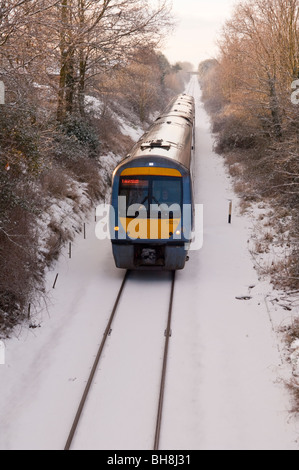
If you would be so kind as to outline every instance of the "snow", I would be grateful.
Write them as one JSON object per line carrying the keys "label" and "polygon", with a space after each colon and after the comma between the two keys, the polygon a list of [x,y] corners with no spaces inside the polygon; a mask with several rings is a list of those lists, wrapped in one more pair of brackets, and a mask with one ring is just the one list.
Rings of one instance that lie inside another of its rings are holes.
{"label": "snow", "polygon": [[[73,445],[72,449],[130,449],[141,450],[145,448],[151,449],[154,441],[155,421],[157,406],[157,394],[160,385],[161,357],[163,357],[164,333],[167,323],[168,306],[170,294],[170,277],[169,273],[156,276],[150,273],[145,275],[132,274],[120,305],[118,317],[115,322],[106,355],[98,375],[95,379],[94,389]],[[145,302],[144,294],[145,288],[152,302]],[[92,419],[96,413],[97,419]]]}
{"label": "snow", "polygon": [[[253,225],[252,215],[241,216],[237,208],[239,200],[234,193],[221,158],[213,153],[213,141],[208,118],[201,104],[199,87],[193,77],[197,114],[196,139],[196,202],[204,205],[204,244],[202,250],[190,252],[190,260],[184,271],[178,272],[175,290],[172,331],[161,439],[161,449],[297,449],[298,423],[289,413],[290,398],[282,379],[292,368],[284,360],[278,326],[289,319],[290,313],[273,301],[276,295],[268,281],[259,279],[248,247]],[[70,260],[65,249],[53,270],[47,275],[47,307],[41,299],[40,309],[31,320],[39,328],[31,329],[20,327],[13,339],[5,341],[5,365],[0,365],[1,400],[0,405],[0,449],[63,449],[91,367],[123,278],[123,273],[114,267],[109,240],[100,241],[95,238],[95,216],[87,225],[87,240],[80,234],[76,237]],[[168,303],[170,292],[170,275],[163,273],[149,274],[133,273],[124,292],[103,357],[73,444],[73,449],[152,449]],[[229,199],[233,199],[235,207],[231,226],[227,222]],[[56,287],[52,288],[57,272],[59,276]],[[245,301],[235,297],[252,297]]]}
{"label": "snow", "polygon": [[290,347],[290,351],[292,352],[290,358],[293,368],[293,374],[295,377],[299,377],[299,339],[295,339],[297,340],[293,341]]}
{"label": "snow", "polygon": [[92,111],[96,117],[100,118],[102,114],[102,111],[104,107],[104,103],[99,99],[93,96],[87,95],[86,94],[84,98],[85,102],[85,106],[86,105],[88,109]]}
{"label": "snow", "polygon": [[138,126],[131,127],[133,126],[129,124],[126,121],[120,117],[118,117],[119,122],[121,127],[121,130],[123,134],[129,136],[133,141],[137,141],[141,137],[144,132],[142,128]]}
{"label": "snow", "polygon": [[[141,126],[134,124],[127,119],[127,112],[126,116],[122,116],[113,111],[109,105],[109,112],[111,113],[118,124],[123,135],[128,136],[134,141],[138,141],[144,132]],[[101,118],[105,104],[99,99],[92,96],[87,95],[85,98],[85,103],[88,108],[93,112],[96,117]]]}

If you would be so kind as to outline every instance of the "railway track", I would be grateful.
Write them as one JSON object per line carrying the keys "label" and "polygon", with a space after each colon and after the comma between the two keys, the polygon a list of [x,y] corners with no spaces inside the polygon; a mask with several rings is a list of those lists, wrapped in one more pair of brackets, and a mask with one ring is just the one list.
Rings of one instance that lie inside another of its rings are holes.
{"label": "railway track", "polygon": [[155,435],[154,446],[153,450],[159,450],[162,420],[163,409],[163,405],[165,392],[165,385],[167,368],[168,356],[169,344],[169,340],[171,336],[171,322],[172,318],[173,302],[175,282],[175,270],[172,274],[172,282],[170,300],[169,307],[167,324],[167,328],[165,334],[165,344],[164,351],[163,364],[161,378],[161,384],[160,389],[158,410],[156,422],[156,430]]}
{"label": "railway track", "polygon": [[[90,373],[84,392],[81,399],[71,428],[65,445],[64,450],[70,450],[74,441],[75,436],[80,426],[80,421],[87,404],[87,401],[91,393],[92,386],[94,382],[105,347],[111,331],[112,325],[119,310],[121,310],[120,305],[123,294],[130,277],[130,271],[127,271],[124,277],[115,302],[109,319],[100,345]],[[169,342],[171,335],[171,325],[175,284],[175,272],[171,272],[171,287],[168,310],[167,325],[165,332],[165,336],[163,360],[160,375],[160,383],[158,403],[155,422],[155,435],[153,445],[153,450],[159,450],[163,412],[163,408],[165,391],[165,386],[167,369]],[[118,353],[122,354],[122,350]],[[156,412],[153,409],[153,414]]]}
{"label": "railway track", "polygon": [[196,84],[195,86],[195,80],[197,80],[196,76],[195,78],[194,76],[193,80],[190,81],[186,90],[186,94],[193,96],[194,96],[195,88]]}

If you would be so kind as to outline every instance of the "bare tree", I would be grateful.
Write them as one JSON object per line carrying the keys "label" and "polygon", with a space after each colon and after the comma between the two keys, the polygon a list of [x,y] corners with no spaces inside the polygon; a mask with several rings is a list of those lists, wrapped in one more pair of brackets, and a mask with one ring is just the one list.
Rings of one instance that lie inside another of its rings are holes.
{"label": "bare tree", "polygon": [[120,92],[126,99],[128,101],[139,117],[142,123],[148,119],[150,112],[159,109],[164,100],[159,94],[161,86],[161,79],[163,73],[160,67],[159,59],[153,50],[147,47],[138,50],[128,66],[120,72],[119,86]]}
{"label": "bare tree", "polygon": [[[89,80],[106,70],[117,67],[125,66],[129,58],[133,55],[136,48],[146,45],[152,47],[157,46],[170,27],[170,7],[167,0],[160,1],[157,7],[153,9],[147,0],[102,0],[96,3],[86,0],[62,0],[59,6],[60,14],[60,70],[58,119],[63,120],[66,114],[72,114],[76,105],[84,116],[84,94],[86,86]],[[75,103],[76,95],[78,99]]]}
{"label": "bare tree", "polygon": [[57,92],[57,117],[62,123],[66,116],[79,112],[83,116],[85,111],[84,96],[87,84],[100,74],[118,67],[125,67],[137,49],[144,46],[156,47],[172,26],[169,0],[159,0],[154,8],[149,0],[67,0],[0,0],[0,73],[6,75],[16,71],[23,73],[23,77],[28,81],[51,85]]}
{"label": "bare tree", "polygon": [[240,4],[236,9],[232,19],[226,23],[223,33],[223,37],[220,43],[222,56],[222,62],[226,80],[224,86],[230,97],[242,94],[245,99],[249,109],[254,113],[259,115],[264,121],[270,125],[276,137],[280,138],[283,131],[283,118],[287,101],[287,91],[293,79],[298,76],[298,0],[249,0]]}

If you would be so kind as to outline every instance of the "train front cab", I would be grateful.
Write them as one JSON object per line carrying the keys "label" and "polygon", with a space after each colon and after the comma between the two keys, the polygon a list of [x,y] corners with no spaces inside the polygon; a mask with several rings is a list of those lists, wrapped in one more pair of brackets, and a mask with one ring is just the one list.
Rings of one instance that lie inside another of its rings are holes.
{"label": "train front cab", "polygon": [[172,168],[164,167],[150,167],[148,162],[137,167],[135,162],[133,167],[121,167],[114,176],[112,199],[113,212],[110,225],[114,258],[117,268],[137,270],[179,270],[184,268],[190,243],[193,220],[192,193],[190,174],[183,166],[172,164]]}

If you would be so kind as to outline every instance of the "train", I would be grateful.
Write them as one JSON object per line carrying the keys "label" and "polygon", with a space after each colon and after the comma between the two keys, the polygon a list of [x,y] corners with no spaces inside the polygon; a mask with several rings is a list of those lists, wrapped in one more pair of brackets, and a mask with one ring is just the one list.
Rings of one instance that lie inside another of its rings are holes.
{"label": "train", "polygon": [[186,263],[194,229],[194,204],[193,189],[195,140],[194,136],[195,118],[195,103],[193,96],[181,94],[173,99],[162,113],[134,146],[130,152],[114,171],[112,179],[112,195],[110,217],[110,237],[112,241],[112,249],[116,267],[129,270],[151,270],[174,271],[184,269]]}

